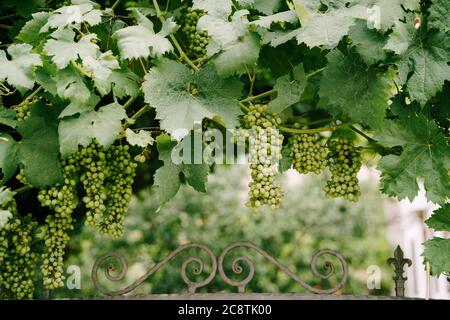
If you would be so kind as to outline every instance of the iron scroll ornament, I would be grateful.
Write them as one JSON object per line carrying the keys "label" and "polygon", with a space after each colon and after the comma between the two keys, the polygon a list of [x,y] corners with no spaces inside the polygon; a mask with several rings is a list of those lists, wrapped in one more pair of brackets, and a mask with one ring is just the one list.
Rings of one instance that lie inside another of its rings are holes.
{"label": "iron scroll ornament", "polygon": [[108,253],[100,257],[94,264],[91,275],[92,280],[95,286],[99,291],[108,296],[120,296],[131,292],[170,261],[182,252],[192,248],[204,250],[210,258],[212,267],[211,272],[207,278],[200,282],[191,281],[187,275],[187,267],[194,262],[197,266],[193,271],[193,275],[201,275],[204,269],[204,262],[197,257],[191,256],[183,262],[181,269],[181,275],[184,282],[188,285],[188,289],[190,293],[195,293],[196,290],[209,284],[215,277],[217,269],[217,260],[210,248],[201,244],[193,243],[180,246],[163,259],[157,263],[144,274],[131,284],[120,290],[109,290],[103,287],[98,280],[98,271],[103,263],[104,262],[109,259],[114,258],[120,262],[120,271],[117,275],[111,274],[116,271],[112,263],[109,263],[107,267],[104,271],[106,278],[111,281],[116,282],[123,280],[128,272],[128,265],[124,257],[116,253]]}
{"label": "iron scroll ornament", "polygon": [[231,269],[234,273],[238,275],[242,274],[244,270],[240,264],[243,262],[248,269],[248,275],[241,281],[234,280],[227,276],[224,269],[225,257],[237,248],[242,248],[251,249],[255,251],[303,287],[310,292],[318,294],[330,294],[334,293],[342,288],[348,279],[348,265],[345,259],[339,252],[327,249],[318,251],[312,258],[311,263],[311,269],[313,274],[320,279],[329,279],[336,274],[335,266],[329,261],[325,261],[323,265],[324,273],[319,272],[318,267],[318,259],[325,255],[333,256],[339,260],[342,270],[342,277],[338,284],[332,288],[326,289],[315,288],[307,283],[281,263],[255,244],[248,242],[238,242],[230,245],[221,252],[218,263],[215,255],[210,248],[204,245],[195,243],[181,246],[172,252],[162,260],[149,269],[147,272],[132,283],[124,288],[119,290],[109,290],[102,286],[98,279],[98,272],[105,261],[112,258],[117,260],[120,264],[120,271],[116,274],[116,270],[111,262],[109,263],[104,272],[107,279],[113,282],[118,282],[123,280],[127,274],[128,266],[124,257],[116,253],[109,253],[102,256],[95,262],[91,274],[92,280],[95,286],[99,291],[108,296],[120,296],[131,292],[165,265],[182,252],[191,249],[199,249],[205,251],[211,259],[211,271],[208,277],[204,280],[200,282],[191,281],[187,275],[187,267],[194,262],[198,266],[192,272],[195,276],[203,273],[205,263],[197,257],[191,256],[184,261],[181,268],[181,276],[184,282],[187,284],[189,293],[194,294],[198,288],[204,287],[211,283],[214,279],[218,270],[221,277],[227,284],[237,288],[239,293],[244,293],[246,287],[253,279],[255,272],[254,264],[249,257],[242,255],[237,256],[232,260]]}
{"label": "iron scroll ornament", "polygon": [[327,289],[319,289],[312,286],[307,283],[281,263],[255,244],[247,242],[237,242],[224,249],[219,257],[219,272],[223,280],[230,285],[238,288],[238,293],[244,293],[247,285],[253,279],[254,273],[254,267],[253,263],[249,257],[241,255],[236,257],[232,260],[231,269],[236,274],[242,274],[243,268],[238,264],[241,262],[245,263],[249,271],[247,277],[240,281],[233,280],[227,276],[224,270],[224,259],[230,252],[238,248],[248,248],[254,250],[271,263],[307,290],[313,293],[320,294],[331,294],[342,288],[346,282],[348,277],[348,266],[343,256],[337,251],[327,249],[318,251],[312,258],[311,265],[311,270],[315,276],[323,280],[329,279],[336,273],[335,268],[332,262],[326,261],[323,265],[323,269],[327,271],[325,274],[320,273],[317,268],[318,260],[322,255],[330,255],[336,257],[339,261],[341,265],[343,273],[343,277],[335,287]]}

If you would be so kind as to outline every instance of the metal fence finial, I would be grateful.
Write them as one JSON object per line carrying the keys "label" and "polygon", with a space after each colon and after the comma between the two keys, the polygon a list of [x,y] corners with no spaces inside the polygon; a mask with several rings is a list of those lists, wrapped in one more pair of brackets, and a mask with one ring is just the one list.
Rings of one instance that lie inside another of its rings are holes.
{"label": "metal fence finial", "polygon": [[393,264],[395,267],[395,275],[393,278],[395,282],[395,291],[397,297],[405,297],[405,283],[407,278],[404,274],[404,265],[408,265],[409,268],[412,264],[412,262],[409,258],[404,258],[404,252],[398,244],[394,252],[394,257],[389,258],[387,261],[389,265]]}

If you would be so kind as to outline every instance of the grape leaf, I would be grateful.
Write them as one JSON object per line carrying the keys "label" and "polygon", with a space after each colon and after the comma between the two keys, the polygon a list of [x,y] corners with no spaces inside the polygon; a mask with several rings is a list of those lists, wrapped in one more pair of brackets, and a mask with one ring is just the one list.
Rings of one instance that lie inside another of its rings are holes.
{"label": "grape leaf", "polygon": [[412,10],[416,9],[419,5],[420,0],[367,0],[363,2],[369,10],[367,12],[369,16],[368,20],[376,29],[380,29],[386,31],[392,27],[394,23],[406,15],[402,7],[402,5],[406,9]]}
{"label": "grape leaf", "polygon": [[18,149],[19,161],[23,164],[26,178],[29,183],[36,187],[45,187],[59,183],[63,178],[61,166],[59,160],[59,148],[57,128],[57,116],[54,108],[49,108],[39,101],[35,103],[32,109],[31,116],[27,119],[19,123],[17,130],[23,138],[18,144]]}
{"label": "grape leaf", "polygon": [[16,171],[18,164],[18,156],[17,154],[18,150],[16,141],[9,135],[5,133],[0,133],[0,185],[2,185],[8,181],[12,177]]}
{"label": "grape leaf", "polygon": [[78,114],[81,114],[85,112],[93,111],[97,105],[100,101],[100,99],[97,95],[93,94],[92,94],[88,100],[81,103],[76,102],[78,101],[72,102],[68,105],[66,107],[61,113],[58,118],[62,118]]}
{"label": "grape leaf", "polygon": [[237,0],[237,1],[241,6],[242,7],[248,9],[254,9],[266,15],[270,15],[280,8],[281,2],[280,0]]}
{"label": "grape leaf", "polygon": [[61,29],[67,26],[72,26],[79,27],[82,23],[86,23],[91,26],[98,25],[101,21],[101,10],[95,9],[92,3],[84,3],[62,7],[53,11],[47,22],[40,30],[41,33],[49,31],[50,28],[56,28]]}
{"label": "grape leaf", "polygon": [[311,48],[316,46],[325,49],[331,49],[335,47],[344,36],[348,34],[351,26],[359,19],[367,19],[367,9],[359,5],[355,5],[348,8],[344,7],[340,8],[330,8],[327,12],[323,13],[318,10],[318,7],[301,5],[299,1],[294,3],[297,9],[303,13],[299,15],[302,25],[300,28],[287,32],[276,32],[266,35],[266,41],[272,45],[277,46],[288,41],[293,38],[296,38],[299,44],[304,43]]}
{"label": "grape leaf", "polygon": [[85,70],[92,73],[92,77],[94,82],[101,81],[105,81],[111,75],[112,71],[120,68],[119,64],[116,58],[110,50],[104,53],[100,53],[98,57],[94,57],[90,56],[86,57],[83,61],[83,66]]}
{"label": "grape leaf", "polygon": [[249,24],[246,17],[248,10],[242,10],[234,13],[231,20],[223,16],[221,17],[207,14],[199,19],[197,28],[202,31],[207,31],[210,38],[207,48],[207,54],[217,71],[222,76],[229,76],[235,74],[241,74],[245,72],[244,65],[252,65],[257,61],[261,47],[258,35],[249,31],[248,28]]}
{"label": "grape leaf", "polygon": [[445,202],[448,195],[448,187],[450,182],[447,170],[450,168],[450,150],[445,137],[437,126],[434,121],[428,119],[422,115],[417,116],[411,116],[400,121],[386,120],[383,129],[376,132],[375,139],[384,146],[389,147],[401,146],[404,150],[400,156],[393,155],[389,155],[382,158],[379,163],[378,168],[381,172],[381,190],[390,196],[397,197],[400,199],[407,198],[412,201],[419,191],[417,180],[419,178],[423,179],[426,192],[427,199],[435,203],[441,203]]}
{"label": "grape leaf", "polygon": [[108,78],[104,79],[96,79],[95,86],[99,92],[102,96],[107,95],[112,90],[115,96],[120,99],[126,96],[130,96],[134,97],[139,94],[139,88],[137,84],[139,77],[134,73],[127,68],[123,68],[119,70],[112,70]]}
{"label": "grape leaf", "polygon": [[16,128],[17,121],[16,120],[16,114],[15,110],[11,109],[7,109],[3,107],[0,99],[0,124],[8,126],[12,128]]}
{"label": "grape leaf", "polygon": [[159,160],[163,161],[164,165],[156,171],[154,179],[155,179],[155,184],[158,188],[158,192],[161,204],[165,204],[176,195],[181,185],[180,175],[183,174],[187,182],[196,190],[200,192],[206,192],[206,184],[209,171],[209,166],[205,164],[175,164],[172,160],[172,150],[177,146],[177,142],[171,140],[170,136],[163,134],[156,138],[159,155]]}
{"label": "grape leaf", "polygon": [[339,50],[335,49],[327,55],[328,65],[324,71],[320,84],[320,88],[319,92],[320,100],[318,106],[336,116],[342,114],[353,120],[355,120],[375,128],[381,128],[389,101],[393,94],[391,89],[393,85],[393,73],[389,70],[385,72],[379,70],[372,67],[367,67],[356,54],[343,55]]}
{"label": "grape leaf", "polygon": [[387,41],[383,34],[374,29],[369,29],[366,25],[367,23],[361,20],[358,20],[355,25],[350,28],[349,35],[352,41],[352,46],[354,46],[358,54],[363,58],[364,62],[370,65],[378,63],[380,61],[384,61],[386,57],[386,53],[384,47]]}
{"label": "grape leaf", "polygon": [[9,188],[5,187],[0,187],[0,206],[6,206],[9,202],[13,200],[15,198],[13,198],[16,193],[10,190]]}
{"label": "grape leaf", "polygon": [[57,72],[54,78],[56,87],[56,91],[59,97],[69,100],[78,104],[81,104],[87,101],[91,97],[91,93],[89,89],[84,82],[83,79],[78,72],[72,65],[64,69]]}
{"label": "grape leaf", "polygon": [[275,113],[279,113],[296,103],[300,101],[301,96],[305,89],[307,84],[307,80],[305,72],[302,64],[298,65],[292,69],[293,76],[288,74],[277,79],[274,88],[277,92],[277,97],[271,101],[268,105],[268,111]]}
{"label": "grape leaf", "polygon": [[8,221],[8,220],[12,218],[12,213],[10,211],[4,210],[0,210],[0,231],[4,228]]}
{"label": "grape leaf", "polygon": [[193,0],[193,4],[192,8],[196,10],[202,10],[211,15],[224,18],[225,19],[231,14],[232,10],[232,4],[233,6],[232,0]]}
{"label": "grape leaf", "polygon": [[429,226],[429,227],[437,231],[443,231],[450,232],[450,204],[447,202],[444,206],[433,212],[432,216],[424,222]]}
{"label": "grape leaf", "polygon": [[117,43],[122,59],[134,59],[152,57],[159,57],[173,50],[173,48],[170,42],[166,37],[168,28],[163,28],[159,33],[155,33],[153,23],[137,10],[134,10],[134,16],[138,21],[138,25],[127,27],[114,32],[113,38],[117,40]]}
{"label": "grape leaf", "polygon": [[450,271],[450,239],[445,239],[436,237],[427,241],[423,244],[425,249],[422,255],[425,258],[429,260],[431,268],[431,273],[436,276],[442,273]]}
{"label": "grape leaf", "polygon": [[153,138],[150,131],[141,130],[136,133],[132,130],[128,128],[125,132],[128,143],[133,146],[138,146],[142,148],[153,145],[155,140]]}
{"label": "grape leaf", "polygon": [[39,31],[47,22],[50,15],[50,13],[46,12],[37,12],[32,15],[32,19],[26,22],[26,23],[21,30],[19,34],[16,38],[19,40],[29,44],[36,45],[40,43],[47,36],[44,33],[40,34]]}
{"label": "grape leaf", "polygon": [[192,73],[185,65],[164,58],[156,66],[152,68],[146,76],[142,88],[146,102],[156,109],[157,119],[161,119],[161,128],[172,134],[193,128],[195,123],[201,122],[205,118],[212,118],[217,116],[223,120],[227,126],[234,128],[237,122],[237,118],[241,113],[237,100],[241,95],[243,85],[238,79],[223,79],[218,76],[211,65],[207,65],[197,73]]}
{"label": "grape leaf", "polygon": [[79,146],[88,146],[94,138],[103,146],[108,147],[116,140],[122,129],[122,120],[127,118],[124,107],[117,103],[112,103],[102,107],[97,111],[84,112],[78,118],[66,118],[61,121],[58,128],[60,144],[60,151],[63,157],[69,156],[77,151]]}
{"label": "grape leaf", "polygon": [[433,28],[439,29],[444,32],[450,31],[450,2],[447,0],[433,0],[433,3],[429,9],[430,13],[429,19],[428,21],[428,25]]}
{"label": "grape leaf", "polygon": [[292,24],[298,22],[298,17],[295,11],[296,10],[287,10],[289,11],[285,11],[274,14],[275,15],[264,16],[258,17],[260,18],[256,20],[251,22],[250,25],[253,25],[268,29],[270,28],[273,23],[277,23],[281,22],[292,23]]}
{"label": "grape leaf", "polygon": [[[393,31],[384,49],[393,51],[401,56],[399,63],[400,77],[402,84],[406,84],[407,89],[412,100],[415,100],[423,105],[440,91],[446,80],[450,80],[450,66],[448,65],[450,53],[448,46],[450,39],[450,35],[442,34],[431,34],[425,43],[421,38],[419,31],[415,29],[412,22],[414,17],[413,15],[408,15],[407,23],[397,22]],[[412,71],[413,73],[409,79],[407,78]]]}
{"label": "grape leaf", "polygon": [[84,61],[87,57],[95,57],[99,48],[96,44],[90,42],[97,37],[95,34],[90,34],[83,36],[78,42],[74,42],[75,32],[68,29],[60,29],[50,35],[54,38],[47,41],[44,47],[44,49],[48,55],[52,57],[52,60],[59,69],[64,69],[72,61],[74,61],[80,58]]}
{"label": "grape leaf", "polygon": [[24,92],[28,89],[32,89],[35,83],[34,76],[34,67],[43,65],[39,55],[31,52],[32,46],[28,44],[13,44],[8,47],[7,51],[11,58],[9,61],[4,50],[0,50],[0,81],[6,80],[8,83],[18,89],[19,91]]}

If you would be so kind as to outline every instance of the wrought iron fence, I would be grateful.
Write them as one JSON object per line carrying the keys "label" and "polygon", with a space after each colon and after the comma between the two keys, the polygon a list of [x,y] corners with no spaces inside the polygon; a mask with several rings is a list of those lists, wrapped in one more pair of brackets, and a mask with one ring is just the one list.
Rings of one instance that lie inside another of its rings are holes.
{"label": "wrought iron fence", "polygon": [[[327,289],[317,288],[309,284],[264,250],[253,243],[245,242],[236,242],[223,249],[218,258],[208,246],[196,243],[188,244],[179,247],[153,266],[135,281],[118,290],[111,290],[102,285],[98,277],[99,271],[103,270],[106,279],[113,283],[123,282],[128,272],[128,265],[126,260],[122,255],[115,253],[108,253],[100,257],[94,264],[91,275],[94,286],[103,294],[110,297],[122,297],[132,292],[153,275],[177,256],[190,249],[205,252],[208,258],[201,259],[199,255],[191,255],[185,259],[181,265],[181,276],[188,289],[189,294],[196,294],[197,290],[207,286],[218,276],[227,284],[236,289],[239,294],[244,294],[247,287],[254,278],[256,272],[254,263],[248,254],[232,254],[237,248],[255,252],[284,273],[309,292],[318,295],[330,295],[343,288],[348,279],[349,273],[348,265],[343,255],[335,250],[321,250],[314,254],[311,260],[311,270],[313,275],[319,279],[326,280],[336,277],[338,281],[336,285]],[[404,258],[403,252],[398,245],[394,253],[394,257],[388,259],[388,263],[395,265],[395,291],[397,297],[404,297],[404,286],[407,279],[403,274],[405,265],[411,266],[411,261]],[[210,266],[209,271],[201,281],[194,281],[188,275],[188,266],[194,267],[191,274],[198,276],[204,273],[206,265]],[[334,257],[340,263],[338,268],[328,259],[319,268],[319,261],[320,257]],[[233,276],[239,275],[243,280],[233,280]],[[226,264],[227,257],[232,258],[230,265]],[[119,264],[118,268],[114,267],[114,262]],[[230,269],[233,275],[227,273]]]}

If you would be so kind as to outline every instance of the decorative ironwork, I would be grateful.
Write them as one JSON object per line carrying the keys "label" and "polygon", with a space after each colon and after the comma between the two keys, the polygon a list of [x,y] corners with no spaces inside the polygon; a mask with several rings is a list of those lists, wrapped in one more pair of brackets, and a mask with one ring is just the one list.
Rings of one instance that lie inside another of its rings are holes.
{"label": "decorative ironwork", "polygon": [[217,259],[211,250],[205,245],[193,243],[181,246],[173,251],[161,261],[157,263],[133,283],[120,290],[112,291],[103,287],[98,280],[97,274],[100,267],[103,262],[109,259],[114,258],[120,262],[120,272],[116,276],[112,273],[116,271],[114,266],[111,262],[104,271],[106,278],[111,281],[116,282],[123,280],[127,274],[128,268],[127,262],[123,256],[116,253],[109,253],[102,256],[96,261],[93,267],[91,275],[93,283],[98,290],[104,294],[110,296],[118,296],[126,294],[134,290],[141,284],[162,267],[182,252],[192,248],[204,250],[211,259],[212,270],[209,276],[204,280],[200,282],[191,281],[187,275],[186,270],[190,264],[194,263],[198,266],[193,271],[193,275],[202,275],[204,268],[204,262],[197,257],[192,256],[183,262],[181,269],[181,275],[183,280],[188,286],[188,291],[194,294],[196,290],[207,285],[215,278],[217,267]]}
{"label": "decorative ironwork", "polygon": [[211,260],[211,272],[207,278],[200,282],[191,281],[187,275],[187,269],[190,264],[194,263],[198,266],[191,272],[195,275],[202,275],[205,263],[197,257],[191,256],[184,261],[181,268],[181,274],[183,281],[187,284],[189,293],[195,293],[198,288],[204,287],[211,283],[215,277],[218,269],[221,277],[227,284],[237,288],[239,293],[244,293],[247,286],[253,279],[255,272],[255,268],[252,261],[249,257],[242,255],[237,256],[232,260],[231,269],[236,275],[241,275],[244,270],[241,264],[246,265],[248,275],[241,281],[234,280],[227,276],[224,269],[225,257],[232,251],[238,248],[251,249],[255,251],[310,292],[320,294],[331,294],[341,289],[348,279],[348,267],[347,263],[342,255],[336,251],[332,250],[322,250],[316,253],[312,258],[311,265],[312,273],[317,277],[323,280],[330,279],[333,275],[337,275],[334,264],[329,261],[325,261],[322,267],[325,272],[321,273],[318,269],[318,259],[325,255],[334,256],[340,263],[342,270],[342,277],[337,285],[329,289],[321,289],[311,286],[270,255],[264,250],[252,243],[246,242],[238,242],[230,245],[221,252],[218,262],[215,255],[207,246],[200,244],[189,244],[181,246],[155,265],[133,283],[120,290],[112,291],[105,288],[100,284],[97,274],[103,263],[109,259],[114,259],[121,264],[118,273],[113,264],[110,262],[104,272],[107,279],[114,282],[124,280],[128,270],[127,262],[124,257],[116,253],[108,253],[99,258],[95,263],[92,270],[92,280],[96,288],[105,295],[112,296],[119,296],[129,293],[135,289],[147,279],[180,253],[189,249],[200,249],[206,252]]}
{"label": "decorative ironwork", "polygon": [[412,264],[412,262],[409,258],[404,258],[404,252],[398,244],[394,252],[394,257],[389,258],[387,261],[389,265],[393,264],[395,267],[395,275],[393,278],[395,282],[395,291],[397,297],[405,297],[405,283],[408,278],[404,274],[404,265],[408,265],[409,268]]}
{"label": "decorative ironwork", "polygon": [[326,261],[323,265],[323,269],[327,271],[325,274],[320,273],[317,268],[317,264],[319,257],[327,254],[336,257],[340,262],[343,272],[343,276],[337,286],[329,289],[319,289],[312,286],[307,283],[261,248],[251,243],[245,242],[237,242],[224,249],[219,257],[219,272],[223,280],[230,285],[238,288],[238,293],[244,293],[246,286],[252,281],[254,274],[254,266],[252,261],[250,258],[241,255],[233,259],[231,267],[232,271],[236,274],[242,274],[243,268],[238,264],[241,262],[246,263],[245,264],[249,270],[245,279],[238,281],[233,280],[227,276],[224,270],[224,260],[228,253],[238,248],[247,248],[255,250],[257,252],[263,257],[292,278],[304,288],[313,293],[322,294],[330,294],[340,290],[347,281],[348,273],[348,266],[343,256],[335,250],[321,250],[314,255],[311,262],[311,267],[313,274],[323,280],[329,279],[336,274],[334,265],[330,261]]}

